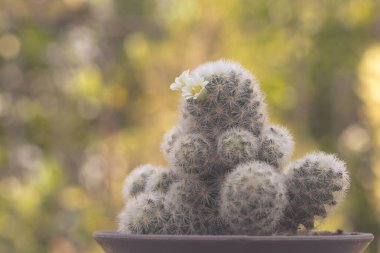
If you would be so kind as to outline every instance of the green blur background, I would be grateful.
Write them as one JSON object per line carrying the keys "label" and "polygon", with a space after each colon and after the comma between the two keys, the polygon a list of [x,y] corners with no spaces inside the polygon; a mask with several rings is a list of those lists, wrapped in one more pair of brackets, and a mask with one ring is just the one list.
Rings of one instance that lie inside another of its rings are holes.
{"label": "green blur background", "polygon": [[372,232],[377,237],[367,252],[379,253],[380,214],[380,2],[375,0],[323,0],[319,1],[291,0],[265,1],[189,0],[0,0],[0,252],[21,253],[94,253],[102,252],[91,237],[94,230],[114,230],[117,226],[116,216],[122,207],[121,188],[124,177],[135,167],[143,163],[166,164],[158,148],[165,131],[175,124],[180,94],[170,91],[168,85],[184,70],[191,69],[203,62],[222,58],[236,60],[254,73],[261,82],[268,103],[272,122],[283,124],[291,130],[296,141],[295,159],[315,149],[336,153],[346,161],[352,178],[352,185],[347,200],[318,229]]}

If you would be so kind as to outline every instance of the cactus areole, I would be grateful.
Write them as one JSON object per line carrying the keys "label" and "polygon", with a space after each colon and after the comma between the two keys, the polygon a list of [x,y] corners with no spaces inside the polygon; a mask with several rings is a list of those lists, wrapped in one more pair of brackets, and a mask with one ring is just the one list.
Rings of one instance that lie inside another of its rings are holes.
{"label": "cactus areole", "polygon": [[118,230],[120,237],[131,238],[144,234],[157,235],[182,235],[193,235],[210,237],[210,235],[233,236],[262,236],[274,238],[307,233],[330,213],[342,200],[349,186],[349,178],[345,163],[332,154],[313,152],[295,161],[289,161],[292,154],[294,143],[292,137],[285,127],[269,124],[265,101],[258,82],[252,74],[235,62],[221,60],[203,64],[193,70],[183,71],[169,88],[182,94],[178,124],[166,133],[161,144],[161,149],[168,163],[166,167],[143,165],[131,172],[125,181],[123,189],[125,204],[118,217],[119,225]]}

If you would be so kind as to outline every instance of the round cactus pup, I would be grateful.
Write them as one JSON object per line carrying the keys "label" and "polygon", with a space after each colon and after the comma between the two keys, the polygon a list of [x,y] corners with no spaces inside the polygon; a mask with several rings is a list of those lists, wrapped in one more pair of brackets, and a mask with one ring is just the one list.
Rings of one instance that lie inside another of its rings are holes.
{"label": "round cactus pup", "polygon": [[239,163],[245,162],[254,159],[257,153],[258,147],[258,138],[248,131],[240,128],[233,128],[228,130],[221,135],[218,140],[217,147],[217,151],[220,158],[224,163],[230,166],[233,166]]}
{"label": "round cactus pup", "polygon": [[181,136],[176,142],[174,146],[170,157],[170,161],[175,165],[179,166],[186,173],[200,173],[209,162],[210,156],[210,144],[207,139],[197,134],[186,134],[188,135]]}
{"label": "round cactus pup", "polygon": [[275,232],[276,225],[282,214],[284,206],[287,201],[284,191],[284,187],[280,175],[269,165],[265,163],[255,161],[240,165],[232,172],[228,175],[224,184],[221,190],[221,197],[220,214],[230,225],[231,229],[234,234],[265,235],[269,235]]}
{"label": "round cactus pup", "polygon": [[168,160],[170,156],[173,149],[173,147],[177,139],[183,134],[183,129],[179,126],[177,126],[172,128],[165,134],[161,143],[161,150],[164,155]]}
{"label": "round cactus pup", "polygon": [[122,232],[136,234],[170,234],[173,229],[168,225],[170,225],[169,221],[171,217],[169,212],[165,208],[164,204],[165,200],[165,196],[159,193],[155,193],[153,194],[142,194],[134,198],[129,200],[122,211],[119,215],[119,231]]}
{"label": "round cactus pup", "polygon": [[127,176],[124,182],[122,194],[125,200],[131,197],[135,197],[139,194],[145,191],[146,187],[148,181],[150,176],[151,176],[161,169],[162,168],[154,166],[149,164],[135,168],[128,176]]}
{"label": "round cactus pup", "polygon": [[271,165],[281,170],[292,154],[293,150],[294,143],[292,137],[286,128],[278,126],[270,125],[264,129],[264,133],[263,133],[261,145],[259,146],[258,153],[258,159]]}
{"label": "round cactus pup", "polygon": [[285,172],[285,183],[287,187],[286,195],[289,200],[279,225],[279,231],[295,233],[301,224],[307,229],[314,229],[314,222],[316,218],[325,218],[330,208],[337,205],[343,198],[349,186],[349,177],[344,163],[333,155],[328,154],[321,152],[316,152],[308,155],[296,161],[287,168]]}
{"label": "round cactus pup", "polygon": [[160,170],[159,170],[155,173],[151,175],[147,183],[146,187],[146,191],[149,192],[159,192],[165,194],[169,189],[169,188],[173,183],[178,181],[180,177],[179,173],[177,172],[172,168],[164,168]]}

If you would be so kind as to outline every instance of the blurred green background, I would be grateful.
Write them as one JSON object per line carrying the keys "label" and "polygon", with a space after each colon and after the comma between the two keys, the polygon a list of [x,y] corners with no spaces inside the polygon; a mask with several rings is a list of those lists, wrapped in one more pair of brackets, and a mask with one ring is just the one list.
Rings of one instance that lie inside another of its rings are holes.
{"label": "blurred green background", "polygon": [[[380,235],[380,2],[375,0],[310,1],[300,0],[256,1],[144,0],[0,0],[0,252],[31,253],[81,253],[102,252],[91,237],[93,230],[116,229],[116,215],[122,207],[120,192],[123,179],[132,168],[143,163],[165,164],[158,147],[162,136],[176,121],[176,110],[180,95],[169,90],[168,86],[183,70],[194,67],[203,62],[223,58],[237,60],[256,75],[267,95],[272,122],[284,124],[293,132],[297,144],[294,159],[315,148],[335,153],[347,162],[352,178],[352,186],[346,202],[318,229],[364,231]],[[380,252],[379,240],[374,240],[368,252]]]}

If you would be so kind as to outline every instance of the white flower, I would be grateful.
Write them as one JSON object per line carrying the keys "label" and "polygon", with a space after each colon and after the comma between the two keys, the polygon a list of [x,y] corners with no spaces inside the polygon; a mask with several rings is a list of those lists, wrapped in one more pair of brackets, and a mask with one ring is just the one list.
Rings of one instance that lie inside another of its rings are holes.
{"label": "white flower", "polygon": [[205,87],[208,83],[208,81],[205,81],[201,76],[195,75],[190,75],[189,70],[185,70],[180,76],[175,79],[175,83],[171,83],[170,88],[173,90],[181,90],[182,92],[182,96],[188,99],[192,98],[197,99],[202,93],[205,89]]}
{"label": "white flower", "polygon": [[170,85],[170,89],[173,90],[182,90],[185,85],[186,87],[186,84],[190,78],[189,70],[185,70],[180,76],[175,79],[175,82]]}
{"label": "white flower", "polygon": [[205,88],[205,87],[208,83],[208,81],[205,81],[202,77],[193,75],[190,81],[183,87],[182,91],[182,95],[187,99],[193,98],[196,99],[201,95]]}

